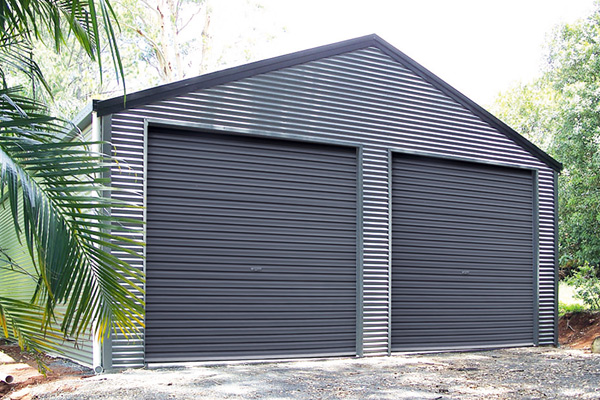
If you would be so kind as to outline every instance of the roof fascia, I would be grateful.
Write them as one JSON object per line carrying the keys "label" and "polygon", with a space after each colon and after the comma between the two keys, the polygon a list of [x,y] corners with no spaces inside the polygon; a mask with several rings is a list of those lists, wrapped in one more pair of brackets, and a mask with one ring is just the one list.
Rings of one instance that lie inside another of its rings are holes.
{"label": "roof fascia", "polygon": [[90,102],[73,118],[72,123],[74,125],[81,130],[82,130],[91,124],[92,120],[93,104],[95,101]]}
{"label": "roof fascia", "polygon": [[318,47],[243,65],[192,78],[187,79],[133,93],[128,95],[97,102],[94,106],[94,110],[101,116],[117,112],[191,92],[238,80],[308,62],[372,46],[376,35],[371,35]]}

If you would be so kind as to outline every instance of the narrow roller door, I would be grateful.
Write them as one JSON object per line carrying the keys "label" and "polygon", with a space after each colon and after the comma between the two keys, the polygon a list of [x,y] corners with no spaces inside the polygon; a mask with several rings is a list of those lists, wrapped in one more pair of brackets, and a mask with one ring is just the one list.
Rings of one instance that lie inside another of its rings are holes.
{"label": "narrow roller door", "polygon": [[163,362],[345,355],[356,354],[356,149],[223,134],[152,129],[149,133],[147,198],[147,281],[146,362]]}
{"label": "narrow roller door", "polygon": [[533,212],[533,176],[531,171],[432,158],[395,155],[393,159],[392,198],[392,351],[409,351],[518,345],[534,344],[534,319],[535,275]]}

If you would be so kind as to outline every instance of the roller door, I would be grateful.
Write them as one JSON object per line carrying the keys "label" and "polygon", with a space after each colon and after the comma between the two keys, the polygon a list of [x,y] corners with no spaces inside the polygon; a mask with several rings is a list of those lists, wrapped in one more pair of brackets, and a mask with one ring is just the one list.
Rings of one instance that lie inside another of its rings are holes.
{"label": "roller door", "polygon": [[410,351],[490,347],[535,344],[536,326],[536,262],[534,240],[534,188],[532,171],[521,169],[398,154],[393,156],[392,173],[392,317],[391,342],[393,351]]}
{"label": "roller door", "polygon": [[164,362],[353,355],[356,351],[356,178],[357,174],[356,149],[235,135],[185,131],[150,127],[147,156],[147,288],[145,351],[145,362]]}

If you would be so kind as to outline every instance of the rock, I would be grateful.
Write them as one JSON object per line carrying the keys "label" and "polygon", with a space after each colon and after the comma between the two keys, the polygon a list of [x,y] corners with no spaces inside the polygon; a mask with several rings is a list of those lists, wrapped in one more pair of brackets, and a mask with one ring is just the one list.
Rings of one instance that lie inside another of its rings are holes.
{"label": "rock", "polygon": [[4,353],[0,351],[0,363],[14,363],[15,361],[11,357]]}
{"label": "rock", "polygon": [[596,337],[592,343],[591,348],[592,353],[600,353],[600,337]]}

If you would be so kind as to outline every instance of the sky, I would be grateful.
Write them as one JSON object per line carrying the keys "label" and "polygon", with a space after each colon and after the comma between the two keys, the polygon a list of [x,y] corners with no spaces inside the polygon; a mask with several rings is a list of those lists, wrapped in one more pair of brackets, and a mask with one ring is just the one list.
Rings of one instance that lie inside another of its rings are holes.
{"label": "sky", "polygon": [[[262,59],[375,33],[483,107],[492,104],[497,95],[520,82],[527,83],[538,75],[544,61],[544,45],[546,38],[558,24],[571,23],[590,14],[594,6],[594,0],[367,0],[259,0],[262,9],[258,16],[239,15],[234,27],[269,32],[269,38],[253,44],[253,59]],[[228,27],[214,27],[216,31],[233,30],[236,6],[241,0],[218,0],[228,15]]]}

